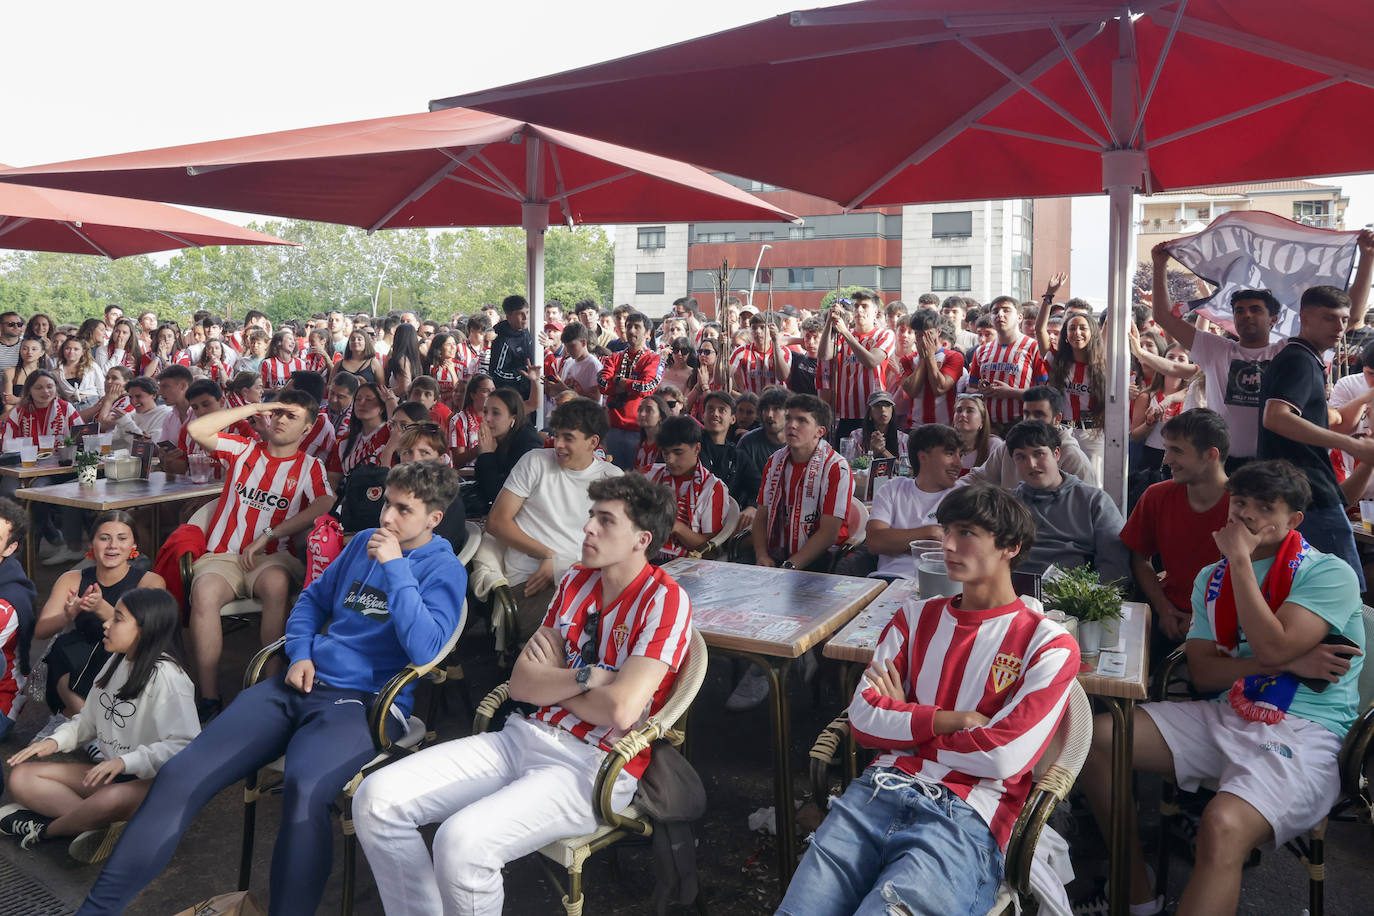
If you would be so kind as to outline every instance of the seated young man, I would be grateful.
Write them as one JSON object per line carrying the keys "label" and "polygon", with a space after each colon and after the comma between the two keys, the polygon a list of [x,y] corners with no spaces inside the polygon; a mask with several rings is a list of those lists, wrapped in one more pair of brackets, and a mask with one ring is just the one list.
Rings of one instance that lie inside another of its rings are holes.
{"label": "seated young man", "polygon": [[[187,389],[187,400],[195,416],[205,416],[223,409],[223,392],[218,383],[207,377],[193,382]],[[175,444],[175,449],[162,451],[161,456],[164,469],[179,474],[187,470],[190,454],[207,454],[189,435],[189,424],[183,427]],[[248,421],[241,421],[228,428],[227,432],[253,440],[259,439],[258,434]]]}
{"label": "seated young man", "polygon": [[794,876],[778,913],[805,916],[893,913],[923,914],[984,913],[991,907],[1003,876],[1005,844],[1033,783],[1031,769],[1050,742],[1066,708],[1068,693],[1080,665],[1077,644],[1062,627],[1023,604],[1012,585],[1010,572],[1036,538],[1031,513],[1009,492],[985,485],[954,490],[938,508],[950,578],[963,586],[955,598],[911,599],[884,629],[872,660],[848,706],[854,738],[880,755],[831,807]]}
{"label": "seated young man", "polygon": [[1085,484],[1075,475],[1059,470],[1061,433],[1057,428],[1043,421],[1025,420],[1008,430],[1004,446],[1015,462],[1021,481],[1014,492],[1030,510],[1036,524],[1037,536],[1022,565],[1026,572],[1041,574],[1051,565],[1064,570],[1091,563],[1104,583],[1120,581],[1129,588],[1131,573],[1129,552],[1120,538],[1123,521],[1120,511],[1104,490]]}
{"label": "seated young man", "polygon": [[[594,481],[588,489],[592,502],[579,563],[564,576],[541,626],[519,656],[510,680],[511,698],[541,707],[528,718],[512,716],[503,729],[430,747],[382,769],[364,781],[354,802],[355,827],[389,914],[500,913],[503,902],[502,866],[556,839],[590,832],[597,824],[591,795],[605,751],[665,701],[689,644],[691,619],[688,595],[668,575],[647,562],[670,532],[675,506],[668,490],[633,474]],[[629,804],[649,758],[647,749],[620,773],[612,796],[616,811]],[[431,858],[419,827],[439,822]]]}
{"label": "seated young man", "polygon": [[[1164,464],[1172,471],[1172,479],[1153,484],[1144,491],[1122,529],[1121,540],[1130,550],[1134,577],[1153,609],[1157,633],[1156,650],[1151,652],[1151,659],[1160,659],[1184,640],[1192,622],[1192,587],[1200,569],[1221,559],[1213,534],[1227,523],[1229,508],[1225,468],[1229,447],[1229,431],[1220,414],[1206,408],[1193,408],[1169,419],[1160,430],[1165,447]],[[1159,555],[1163,576],[1156,572],[1152,558]]]}
{"label": "seated young man", "polygon": [[733,489],[737,479],[740,457],[736,442],[729,437],[737,418],[736,399],[726,391],[712,391],[703,398],[701,423],[703,434],[701,440],[701,463],[712,473]]}
{"label": "seated young man", "polygon": [[334,430],[336,440],[347,436],[352,413],[352,403],[360,382],[359,376],[346,371],[338,371],[331,379],[326,403],[321,406],[321,413],[326,416]]}
{"label": "seated young man", "polygon": [[665,560],[684,556],[708,543],[724,526],[729,496],[725,483],[708,469],[700,459],[702,443],[702,428],[692,417],[668,417],[661,425],[656,440],[664,463],[655,465],[646,477],[653,483],[668,486],[674,491],[676,514],[670,535],[664,542],[657,557]]}
{"label": "seated young man", "polygon": [[535,630],[561,577],[581,556],[581,526],[591,504],[586,490],[592,482],[622,474],[618,467],[595,456],[610,426],[606,410],[588,398],[577,398],[556,408],[548,420],[554,439],[554,448],[536,448],[519,458],[490,509],[483,542],[473,559],[473,592],[483,601],[497,584],[511,585],[516,602],[521,634],[505,634],[512,641]]}
{"label": "seated young man", "polygon": [[910,541],[944,537],[937,516],[938,508],[953,489],[961,471],[961,446],[958,434],[952,427],[928,422],[913,429],[908,440],[909,461],[916,472],[915,478],[898,477],[889,481],[875,496],[866,530],[865,547],[878,558],[875,577],[890,579],[916,579],[916,569],[910,546]]}
{"label": "seated young man", "polygon": [[[1063,424],[1063,401],[1061,393],[1057,389],[1043,385],[1030,387],[1022,395],[1022,419],[1043,421],[1055,427],[1060,433],[1060,470],[1072,474],[1087,485],[1100,487],[1100,481],[1091,461],[1072,434],[1072,428]],[[971,469],[960,481],[961,485],[989,483],[1011,490],[1015,489],[1020,481],[1016,464],[1007,448],[998,443],[993,446],[984,463]]]}
{"label": "seated young man", "polygon": [[[316,518],[331,508],[334,500],[326,479],[324,464],[301,450],[302,439],[318,416],[318,403],[305,392],[282,388],[273,402],[251,403],[193,418],[186,426],[190,439],[218,460],[227,464],[224,486],[207,530],[207,552],[195,561],[190,599],[191,611],[189,628],[204,718],[219,710],[218,669],[222,647],[221,608],[232,600],[254,596],[263,602],[259,634],[264,646],[282,635],[290,588],[304,580],[304,567],[290,551],[290,538],[311,528]],[[222,431],[259,416],[266,418],[263,442]]]}
{"label": "seated young man", "polygon": [[[1337,758],[1342,739],[1357,716],[1364,635],[1359,586],[1349,563],[1311,547],[1297,530],[1312,494],[1307,478],[1289,461],[1250,462],[1235,471],[1226,485],[1230,495],[1228,522],[1213,535],[1223,559],[1199,572],[1192,589],[1192,622],[1185,645],[1189,676],[1196,690],[1220,693],[1215,700],[1145,704],[1134,719],[1134,767],[1173,776],[1184,790],[1195,790],[1204,779],[1219,780],[1219,791],[1203,811],[1198,833],[1194,868],[1176,913],[1215,916],[1237,911],[1243,865],[1253,847],[1270,842],[1280,845],[1325,819],[1340,792]],[[1111,788],[1111,720],[1102,714],[1095,719],[1093,746],[1079,780],[1104,831],[1108,822]],[[1138,840],[1132,837],[1131,911],[1138,916],[1162,912],[1163,900],[1150,885]],[[1331,635],[1351,641],[1353,647],[1323,643]]]}
{"label": "seated young man", "polygon": [[[461,622],[467,574],[446,540],[432,535],[458,492],[460,478],[453,469],[432,461],[402,465],[389,472],[381,527],[361,532],[301,595],[286,626],[287,671],[245,690],[185,748],[164,765],[79,912],[85,916],[123,913],[140,890],[163,871],[195,814],[220,791],[285,753],[283,812],[272,863],[270,912],[284,914],[316,913],[332,863],[333,829],[329,808],[341,789],[374,754],[367,717],[378,692],[404,665],[430,662]],[[413,703],[413,689],[396,698],[393,736],[399,736]]]}
{"label": "seated young man", "polygon": [[786,402],[790,394],[786,389],[775,386],[764,390],[759,399],[758,412],[758,426],[741,436],[736,444],[737,458],[734,482],[728,482],[732,487],[732,493],[741,507],[740,531],[748,530],[757,511],[757,496],[762,480],[763,469],[771,455],[785,445],[784,430],[786,419]]}
{"label": "seated young man", "polygon": [[[323,411],[317,411],[317,415],[302,441],[302,448],[306,454],[323,462],[335,451],[336,436],[334,427]],[[298,370],[292,372],[284,388],[305,392],[313,398],[316,404],[325,403],[325,386],[323,377],[319,373],[309,370]]]}

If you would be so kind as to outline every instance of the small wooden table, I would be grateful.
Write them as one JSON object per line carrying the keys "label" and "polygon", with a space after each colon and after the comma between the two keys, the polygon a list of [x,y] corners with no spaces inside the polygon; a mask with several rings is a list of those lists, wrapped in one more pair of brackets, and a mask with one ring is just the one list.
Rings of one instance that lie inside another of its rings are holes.
{"label": "small wooden table", "polygon": [[747,659],[762,668],[768,680],[774,751],[775,806],[780,888],[784,892],[797,865],[790,744],[790,715],[786,681],[792,662],[834,632],[883,591],[884,583],[878,580],[728,563],[702,559],[678,558],[662,567],[687,591],[692,604],[692,622],[710,649]]}
{"label": "small wooden table", "polygon": [[[83,486],[76,481],[45,487],[25,487],[17,491],[17,496],[28,501],[32,512],[33,503],[43,503],[99,512],[115,509],[130,509],[219,495],[223,488],[223,480],[197,484],[183,474],[170,481],[164,472],[154,471],[145,479],[115,481],[100,479],[92,486]],[[35,559],[35,537],[32,525],[25,551],[30,570]],[[161,544],[161,533],[157,513],[152,513],[150,532],[154,544]]]}
{"label": "small wooden table", "polygon": [[[1097,657],[1086,661],[1077,679],[1087,694],[1101,697],[1109,706],[1112,717],[1112,799],[1109,838],[1111,887],[1110,912],[1113,916],[1126,916],[1129,905],[1129,819],[1126,814],[1132,804],[1133,715],[1136,703],[1148,699],[1150,624],[1150,609],[1146,603],[1123,602],[1119,641],[1113,648],[1126,654],[1126,673],[1117,679],[1096,674]],[[916,594],[915,581],[897,580],[827,643],[823,654],[852,664],[859,670],[870,662],[881,631],[905,601]],[[851,749],[846,758],[846,776],[852,780],[856,766]]]}
{"label": "small wooden table", "polygon": [[8,465],[0,465],[0,477],[13,479],[17,481],[18,488],[26,488],[32,486],[32,481],[39,478],[69,474],[75,474],[77,470],[75,464],[61,465],[54,454],[36,461],[35,466],[26,468],[19,463]]}

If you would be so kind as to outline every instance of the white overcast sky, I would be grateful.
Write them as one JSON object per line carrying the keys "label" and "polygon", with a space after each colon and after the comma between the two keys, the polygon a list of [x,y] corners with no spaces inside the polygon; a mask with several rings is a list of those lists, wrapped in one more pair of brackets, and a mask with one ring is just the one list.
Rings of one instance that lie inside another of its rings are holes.
{"label": "white overcast sky", "polygon": [[[5,12],[6,89],[0,93],[0,162],[19,166],[425,110],[429,99],[481,89],[617,57],[729,28],[796,8],[832,5],[822,0],[694,0],[688,3],[646,3],[641,0],[534,0],[366,3],[307,0],[242,0],[221,4],[138,0],[117,4],[77,1],[13,3]],[[1075,205],[1075,294],[1095,294],[1096,247],[1105,240],[1105,199]],[[1374,177],[1341,180],[1352,199],[1346,226],[1374,223]],[[240,223],[249,217],[217,214]]]}

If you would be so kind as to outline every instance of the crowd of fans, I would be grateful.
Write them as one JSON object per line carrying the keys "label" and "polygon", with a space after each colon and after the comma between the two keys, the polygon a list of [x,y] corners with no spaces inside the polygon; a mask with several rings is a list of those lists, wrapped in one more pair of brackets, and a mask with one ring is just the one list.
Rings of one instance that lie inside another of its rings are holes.
{"label": "crowd of fans", "polygon": [[[1006,841],[1079,669],[1079,649],[1065,630],[1017,597],[1010,575],[1087,567],[1152,606],[1154,659],[1182,644],[1195,685],[1230,701],[1149,705],[1136,721],[1136,767],[1174,775],[1185,788],[1219,777],[1222,790],[1201,814],[1194,871],[1178,912],[1233,912],[1245,855],[1255,844],[1288,838],[1324,817],[1337,792],[1336,749],[1356,716],[1364,574],[1345,507],[1374,492],[1366,415],[1374,394],[1374,348],[1363,320],[1374,260],[1374,233],[1364,232],[1353,292],[1316,286],[1298,301],[1299,336],[1270,342],[1281,305],[1264,289],[1234,294],[1229,328],[1183,312],[1161,296],[1132,314],[1129,501],[1120,508],[1102,487],[1107,330],[1083,299],[1056,300],[1061,274],[1038,302],[922,296],[912,308],[862,289],[822,310],[762,311],[731,297],[713,321],[687,296],[657,321],[628,307],[545,304],[536,327],[521,296],[444,323],[405,311],[382,319],[332,312],[274,327],[260,311],[234,321],[199,312],[188,327],[112,306],[77,327],[10,312],[0,316],[4,451],[93,424],[122,444],[151,439],[169,472],[208,457],[225,481],[203,524],[182,526],[165,545],[142,544],[135,516],[38,507],[32,520],[41,564],[70,566],[41,601],[16,553],[31,517],[0,497],[0,738],[11,729],[27,697],[47,705],[51,720],[10,762],[0,829],[27,847],[61,836],[81,861],[108,860],[81,913],[119,913],[165,866],[194,815],[218,790],[285,752],[285,812],[273,860],[272,913],[314,912],[332,862],[329,803],[373,753],[366,713],[383,683],[404,664],[428,662],[464,623],[465,598],[485,616],[500,586],[515,596],[515,630],[497,632],[497,649],[517,648],[510,696],[537,709],[501,731],[430,747],[367,778],[356,797],[356,827],[389,913],[500,912],[503,863],[596,824],[589,800],[601,753],[667,697],[690,640],[690,601],[661,565],[733,536],[736,559],[761,566],[896,579],[917,577],[911,542],[938,538],[961,596],[907,604],[888,627],[849,709],[855,736],[879,758],[833,805],[780,911],[847,914],[886,902],[912,912],[984,911],[997,891]],[[262,645],[283,639],[284,669],[222,704],[222,608],[248,597],[259,601]],[[1082,783],[1094,811],[1105,817],[1109,794],[1109,724],[1101,720]],[[1164,902],[1135,844],[1131,912],[1158,913]],[[766,698],[767,681],[745,670],[725,706],[745,710]],[[614,804],[628,804],[651,757],[647,750],[620,775]],[[197,555],[185,595],[179,569],[145,552],[170,547]],[[464,568],[465,518],[485,518],[481,542]],[[1155,290],[1163,290],[1167,251],[1154,252]],[[89,764],[41,759],[80,750]],[[430,853],[418,829],[439,823]]]}

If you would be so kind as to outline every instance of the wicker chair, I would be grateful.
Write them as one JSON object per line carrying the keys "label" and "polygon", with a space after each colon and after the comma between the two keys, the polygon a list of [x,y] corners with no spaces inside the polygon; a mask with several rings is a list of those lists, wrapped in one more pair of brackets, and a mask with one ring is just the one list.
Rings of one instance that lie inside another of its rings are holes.
{"label": "wicker chair", "polygon": [[[1338,757],[1341,794],[1327,817],[1301,837],[1289,841],[1284,846],[1301,862],[1308,874],[1309,886],[1308,913],[1312,916],[1323,916],[1325,879],[1324,840],[1328,822],[1332,819],[1371,823],[1373,796],[1370,791],[1367,766],[1374,735],[1374,666],[1367,658],[1359,678],[1360,713],[1343,740]],[[1186,672],[1186,655],[1181,647],[1167,657],[1156,674],[1152,688],[1154,701],[1205,698],[1192,687]],[[1167,838],[1172,823],[1184,813],[1177,797],[1180,793],[1172,779],[1166,777],[1161,802],[1160,832],[1156,872],[1158,887],[1166,887],[1170,844]],[[1362,611],[1366,649],[1374,645],[1374,608],[1363,604]],[[1217,788],[1217,782],[1208,779],[1201,788],[1214,792]]]}
{"label": "wicker chair", "polygon": [[[1087,755],[1092,739],[1092,710],[1086,694],[1078,683],[1073,682],[1064,716],[1054,738],[1034,768],[1035,782],[1015,823],[1006,849],[1004,878],[993,906],[986,916],[998,916],[1017,911],[1017,901],[1030,895],[1030,873],[1037,841],[1055,806],[1065,798],[1072,787]],[[849,746],[850,726],[845,712],[823,729],[810,752],[813,789],[818,803],[829,794],[829,768],[844,747]],[[854,762],[851,757],[845,764],[852,777]]]}
{"label": "wicker chair", "polygon": [[850,536],[832,552],[828,571],[833,572],[842,560],[864,544],[866,537],[866,527],[869,517],[869,510],[858,498],[852,497],[846,514],[846,525]]}
{"label": "wicker chair", "polygon": [[732,497],[728,496],[723,528],[699,549],[689,552],[688,556],[695,558],[732,560],[733,556],[731,544],[739,522],[741,510],[737,501]]}
{"label": "wicker chair", "polygon": [[[625,764],[661,739],[677,746],[684,740],[687,713],[704,680],[708,661],[705,642],[694,628],[687,654],[670,694],[659,711],[638,728],[626,734],[604,758],[597,776],[593,796],[599,826],[592,833],[551,842],[540,849],[541,862],[553,881],[561,886],[559,878],[543,860],[551,861],[567,870],[568,884],[562,903],[568,916],[579,916],[583,910],[582,867],[591,855],[627,837],[651,835],[653,822],[645,818],[633,802],[619,813],[611,809],[612,790],[617,777]],[[498,710],[509,698],[509,685],[507,681],[490,692],[478,706],[473,728],[474,734],[486,732]]]}
{"label": "wicker chair", "polygon": [[[376,753],[341,790],[341,824],[344,841],[344,868],[341,912],[346,916],[352,914],[356,871],[356,839],[352,817],[352,799],[366,776],[400,756],[410,753],[435,740],[434,724],[438,688],[446,679],[448,670],[443,664],[453,652],[466,622],[467,606],[465,601],[457,626],[433,658],[425,663],[408,665],[390,679],[379,693],[369,713],[368,727]],[[249,890],[251,875],[257,801],[264,790],[264,775],[270,776],[275,784],[279,780],[285,765],[282,756],[245,779],[244,798],[244,814],[239,881],[239,890]],[[413,714],[407,719],[404,733],[393,742],[386,734],[386,725],[396,699],[403,690],[423,677],[434,685],[426,723]],[[257,652],[244,675],[244,690],[257,683],[268,660],[279,652],[284,652],[285,637]]]}

